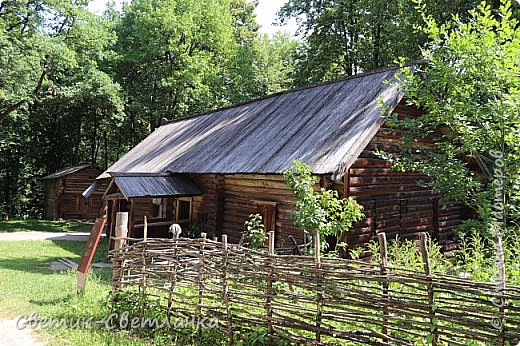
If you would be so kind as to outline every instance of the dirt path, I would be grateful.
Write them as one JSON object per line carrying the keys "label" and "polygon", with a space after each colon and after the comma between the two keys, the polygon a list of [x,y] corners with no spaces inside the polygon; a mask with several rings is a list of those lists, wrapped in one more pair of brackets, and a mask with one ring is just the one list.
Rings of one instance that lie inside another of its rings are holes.
{"label": "dirt path", "polygon": [[28,328],[21,330],[17,329],[16,320],[7,320],[3,321],[0,321],[0,346],[43,346],[44,344],[36,339],[33,334],[33,330]]}
{"label": "dirt path", "polygon": [[20,232],[4,233],[0,233],[0,241],[15,241],[38,240],[61,240],[82,241],[86,241],[90,233],[86,232],[72,232],[68,233],[64,232],[37,232]]}

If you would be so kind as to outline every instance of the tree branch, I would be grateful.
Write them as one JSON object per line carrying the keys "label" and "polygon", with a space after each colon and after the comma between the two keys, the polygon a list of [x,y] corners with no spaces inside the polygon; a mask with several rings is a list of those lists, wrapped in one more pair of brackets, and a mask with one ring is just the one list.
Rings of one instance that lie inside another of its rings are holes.
{"label": "tree branch", "polygon": [[[20,100],[6,109],[2,111],[0,111],[0,121],[2,121],[6,116],[20,108],[24,103],[28,101],[27,98],[23,98],[25,99]],[[35,95],[40,91],[43,85],[43,83],[47,74],[47,56],[45,62],[44,60],[44,65],[43,70],[32,93]]]}
{"label": "tree branch", "polygon": [[26,102],[26,99],[23,99],[12,105],[5,110],[1,112],[0,113],[0,122],[5,117],[19,108]]}

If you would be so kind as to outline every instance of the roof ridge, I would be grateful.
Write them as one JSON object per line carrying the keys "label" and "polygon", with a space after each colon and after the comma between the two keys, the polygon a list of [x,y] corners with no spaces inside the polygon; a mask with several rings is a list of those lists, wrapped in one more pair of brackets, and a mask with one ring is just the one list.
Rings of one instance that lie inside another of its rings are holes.
{"label": "roof ridge", "polygon": [[[349,76],[346,76],[331,80],[307,85],[262,96],[215,109],[171,120],[164,122],[161,126],[167,125],[178,122],[222,111],[242,106],[275,97],[314,88],[328,85],[358,78],[360,78],[375,74],[386,72],[393,69],[398,69],[401,67],[397,65],[391,65],[393,66],[388,66]],[[408,63],[407,65],[411,65],[418,62]]]}
{"label": "roof ridge", "polygon": [[89,164],[87,163],[85,164],[73,165],[62,168],[52,173],[48,174],[41,178],[42,179],[52,179],[72,174],[90,167],[94,167],[100,170],[100,168],[93,164]]}

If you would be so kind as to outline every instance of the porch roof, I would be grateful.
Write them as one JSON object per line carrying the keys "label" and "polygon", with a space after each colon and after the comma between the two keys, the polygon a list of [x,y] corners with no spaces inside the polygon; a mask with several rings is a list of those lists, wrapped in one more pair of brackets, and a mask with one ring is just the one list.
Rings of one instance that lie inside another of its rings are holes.
{"label": "porch roof", "polygon": [[201,189],[189,178],[183,175],[174,174],[176,175],[142,176],[118,176],[114,177],[114,182],[126,199],[132,198],[149,197],[180,197],[201,195],[202,193]]}

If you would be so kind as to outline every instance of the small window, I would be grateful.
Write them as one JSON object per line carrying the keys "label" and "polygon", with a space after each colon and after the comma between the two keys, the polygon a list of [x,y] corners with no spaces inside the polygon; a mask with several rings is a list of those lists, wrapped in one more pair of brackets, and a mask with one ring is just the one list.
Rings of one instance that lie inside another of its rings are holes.
{"label": "small window", "polygon": [[191,220],[192,206],[192,202],[191,198],[180,198],[177,200],[176,217],[176,221],[187,221]]}

